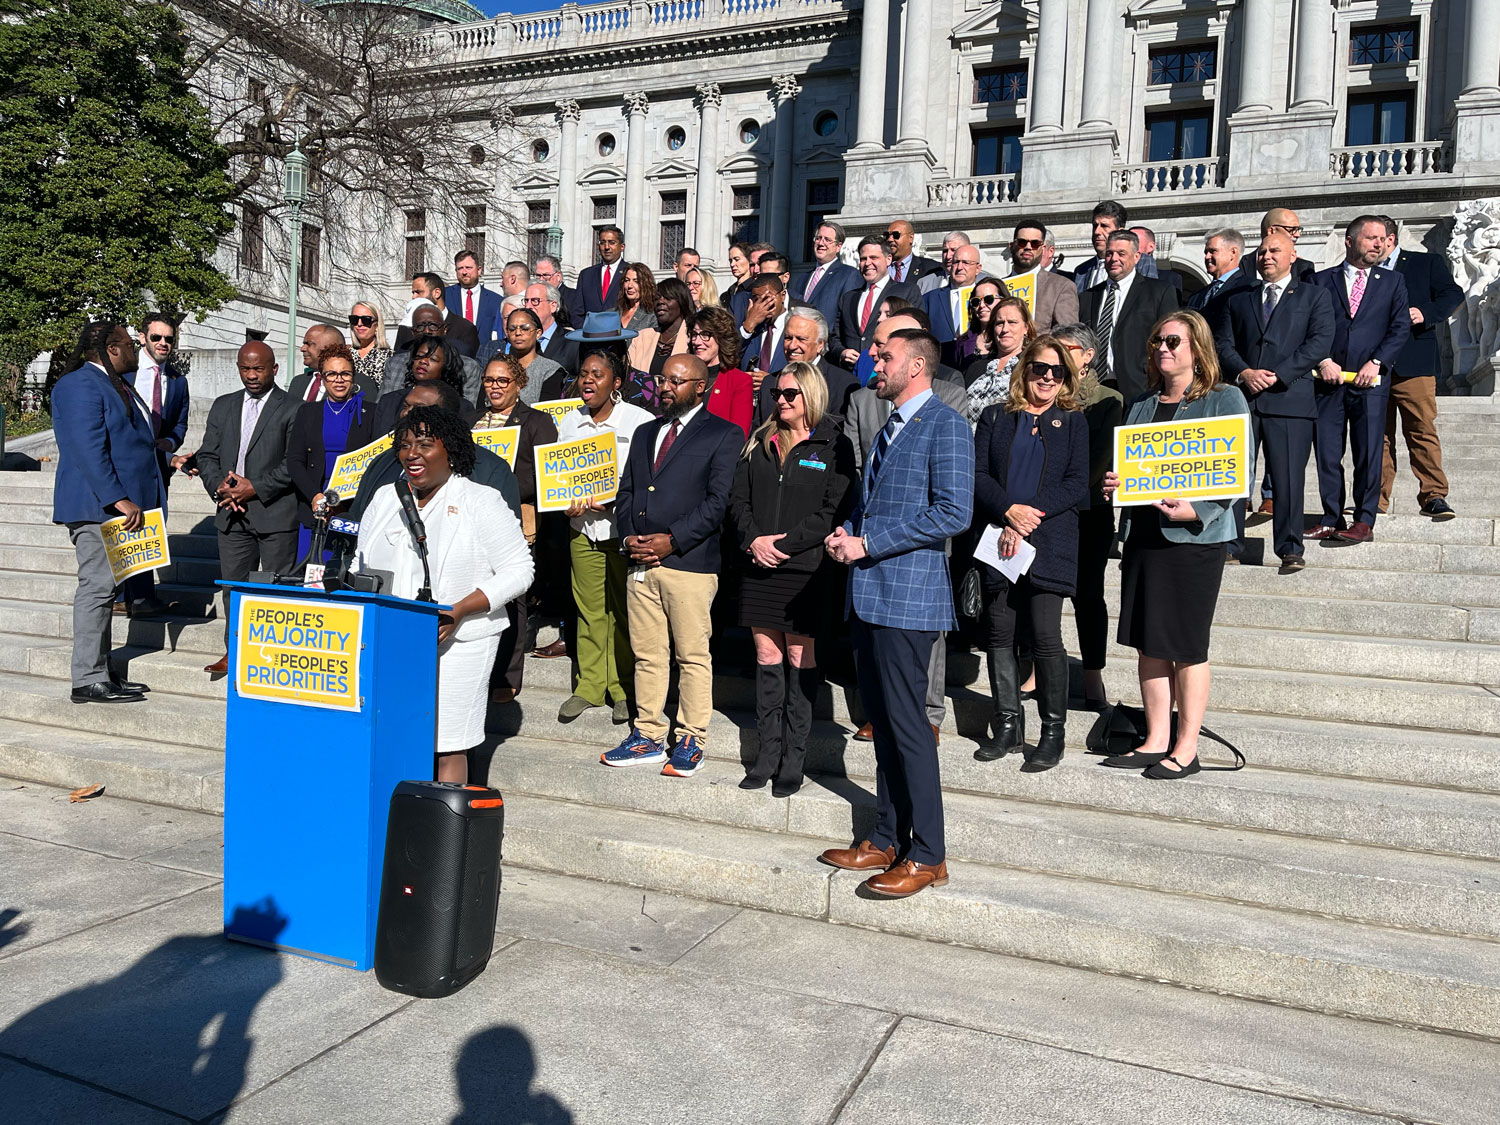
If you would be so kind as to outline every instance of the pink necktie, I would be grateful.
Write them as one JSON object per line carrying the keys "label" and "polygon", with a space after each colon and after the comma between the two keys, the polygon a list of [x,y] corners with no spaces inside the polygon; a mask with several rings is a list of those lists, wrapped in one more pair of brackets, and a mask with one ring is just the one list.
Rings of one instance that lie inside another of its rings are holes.
{"label": "pink necktie", "polygon": [[811,276],[804,292],[804,299],[810,296],[820,279],[825,267],[820,265]]}
{"label": "pink necktie", "polygon": [[153,367],[153,384],[151,412],[154,425],[159,425],[162,417],[163,400],[161,370],[161,366],[157,365]]}
{"label": "pink necktie", "polygon": [[1349,294],[1350,317],[1357,315],[1365,290],[1365,271],[1357,271],[1355,280]]}

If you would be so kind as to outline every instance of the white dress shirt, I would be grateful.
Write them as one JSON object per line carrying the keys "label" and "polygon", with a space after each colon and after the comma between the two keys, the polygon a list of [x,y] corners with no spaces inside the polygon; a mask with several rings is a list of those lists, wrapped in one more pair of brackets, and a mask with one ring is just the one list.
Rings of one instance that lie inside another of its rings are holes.
{"label": "white dress shirt", "polygon": [[[482,297],[485,287],[481,282],[468,289],[459,284],[458,308],[452,311],[457,315],[466,319],[477,326],[479,313]],[[467,316],[466,304],[470,293],[472,293],[473,303],[473,317]]]}
{"label": "white dress shirt", "polygon": [[[1115,360],[1113,348],[1114,329],[1118,327],[1121,312],[1136,275],[1136,271],[1132,270],[1119,279],[1117,283],[1118,288],[1116,292],[1110,338],[1107,342],[1107,361],[1111,372],[1115,370]],[[1109,280],[1107,273],[1103,279],[1106,284]]]}
{"label": "white dress shirt", "polygon": [[[784,310],[774,321],[770,322],[771,336],[769,349],[763,348],[758,355],[760,369],[769,371],[771,364],[782,339],[786,322],[790,314],[790,310]],[[767,325],[763,324],[749,337],[749,341],[760,341],[764,343]]]}
{"label": "white dress shirt", "polygon": [[[705,408],[701,399],[696,405],[682,415],[678,420],[678,439],[682,437],[682,432],[693,419]],[[653,459],[660,455],[661,448],[671,428],[671,420],[663,418],[664,424],[658,432],[653,449]]]}
{"label": "white dress shirt", "polygon": [[[155,424],[151,414],[151,405],[160,385],[160,397],[165,410],[167,376],[164,363],[159,365],[143,347],[138,354],[138,366],[134,383],[137,394],[137,405],[155,433]],[[172,440],[169,433],[167,439]]]}
{"label": "white dress shirt", "polygon": [[[630,403],[622,402],[615,404],[606,419],[598,421],[583,407],[577,408],[558,421],[559,441],[570,441],[592,436],[607,430],[615,431],[617,447],[616,458],[617,471],[623,475],[633,434],[640,426],[654,420],[651,413]],[[594,542],[615,538],[618,534],[612,505],[607,511],[589,511],[581,516],[570,520],[571,526]]]}

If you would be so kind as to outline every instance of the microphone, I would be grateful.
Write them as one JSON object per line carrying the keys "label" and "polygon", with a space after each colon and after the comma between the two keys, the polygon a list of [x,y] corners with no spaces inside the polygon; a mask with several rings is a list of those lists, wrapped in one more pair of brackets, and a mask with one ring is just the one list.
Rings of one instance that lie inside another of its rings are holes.
{"label": "microphone", "polygon": [[326,520],[328,512],[340,504],[342,499],[337,491],[328,491],[322,494],[321,502],[314,507],[315,517]]}
{"label": "microphone", "polygon": [[427,535],[425,526],[419,514],[409,479],[403,471],[401,478],[396,484],[397,494],[423,567],[424,584],[416,595],[416,600],[429,602],[433,602],[427,545]]}

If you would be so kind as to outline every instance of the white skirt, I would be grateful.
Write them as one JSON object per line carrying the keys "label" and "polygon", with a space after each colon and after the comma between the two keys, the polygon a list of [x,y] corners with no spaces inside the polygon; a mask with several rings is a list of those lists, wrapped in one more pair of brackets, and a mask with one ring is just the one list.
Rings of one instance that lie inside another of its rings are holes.
{"label": "white skirt", "polygon": [[439,652],[437,707],[437,753],[463,752],[483,742],[489,692],[489,682],[502,634],[493,634],[465,641],[453,640]]}

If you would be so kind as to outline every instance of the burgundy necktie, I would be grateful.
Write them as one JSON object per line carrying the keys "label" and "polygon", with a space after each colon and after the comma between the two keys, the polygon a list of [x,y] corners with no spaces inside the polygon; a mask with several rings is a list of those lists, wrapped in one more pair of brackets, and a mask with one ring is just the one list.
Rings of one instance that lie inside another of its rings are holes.
{"label": "burgundy necktie", "polygon": [[157,364],[153,369],[153,385],[151,411],[154,431],[159,428],[163,410],[163,399],[161,367]]}
{"label": "burgundy necktie", "polygon": [[659,472],[665,458],[675,441],[680,427],[680,420],[674,419],[671,423],[667,433],[656,456],[653,466],[653,473]]}
{"label": "burgundy necktie", "polygon": [[862,335],[865,331],[872,311],[876,284],[872,282],[867,291],[867,295],[862,307],[860,318],[860,326]]}
{"label": "burgundy necktie", "polygon": [[897,260],[894,267],[894,280],[899,284],[903,278],[903,263],[901,260]]}
{"label": "burgundy necktie", "polygon": [[307,396],[305,401],[310,402],[317,402],[320,393],[322,384],[322,377],[320,372],[314,372],[309,384]]}
{"label": "burgundy necktie", "polygon": [[764,331],[759,351],[760,366],[763,371],[770,372],[773,364],[771,351],[774,326],[774,322],[769,322]]}

